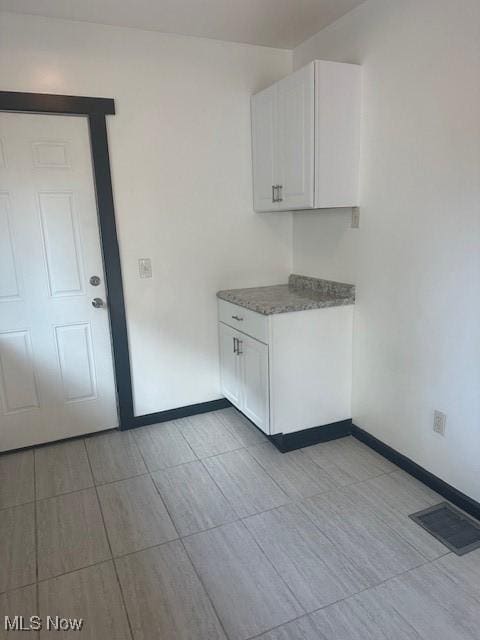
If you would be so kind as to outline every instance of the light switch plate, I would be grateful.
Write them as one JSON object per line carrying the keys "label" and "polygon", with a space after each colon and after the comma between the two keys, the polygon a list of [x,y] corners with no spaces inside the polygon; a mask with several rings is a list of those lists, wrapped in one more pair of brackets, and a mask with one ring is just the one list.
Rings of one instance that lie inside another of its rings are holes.
{"label": "light switch plate", "polygon": [[440,411],[436,410],[435,409],[434,414],[433,431],[441,435],[441,436],[445,436],[446,424],[446,414]]}
{"label": "light switch plate", "polygon": [[139,268],[139,274],[140,278],[151,278],[152,276],[152,268],[151,259],[149,258],[141,258],[138,260]]}

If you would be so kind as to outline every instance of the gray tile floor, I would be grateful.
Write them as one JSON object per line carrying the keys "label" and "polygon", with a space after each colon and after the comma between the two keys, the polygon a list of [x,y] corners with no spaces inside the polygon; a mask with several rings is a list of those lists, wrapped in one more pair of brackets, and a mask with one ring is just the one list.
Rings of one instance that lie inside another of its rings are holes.
{"label": "gray tile floor", "polygon": [[[80,637],[86,640],[240,640],[480,640],[480,550],[459,558],[407,518],[408,514],[434,504],[442,498],[351,437],[282,455],[234,408],[221,411],[122,433],[114,432],[0,457],[0,638],[50,638],[51,632],[4,632],[4,615],[83,617],[85,622]],[[59,632],[55,637],[72,637],[72,632]]]}

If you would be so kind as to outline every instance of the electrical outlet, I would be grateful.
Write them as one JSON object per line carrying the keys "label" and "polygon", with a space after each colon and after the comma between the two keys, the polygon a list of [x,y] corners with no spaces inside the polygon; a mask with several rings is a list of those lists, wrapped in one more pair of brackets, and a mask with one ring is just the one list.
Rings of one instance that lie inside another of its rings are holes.
{"label": "electrical outlet", "polygon": [[152,276],[152,268],[151,259],[149,258],[141,258],[138,260],[139,268],[139,274],[140,278],[151,278]]}
{"label": "electrical outlet", "polygon": [[446,414],[443,413],[435,409],[434,414],[433,431],[445,437],[446,423]]}
{"label": "electrical outlet", "polygon": [[358,207],[353,207],[352,209],[352,213],[351,228],[353,228],[358,229],[360,225],[360,208]]}

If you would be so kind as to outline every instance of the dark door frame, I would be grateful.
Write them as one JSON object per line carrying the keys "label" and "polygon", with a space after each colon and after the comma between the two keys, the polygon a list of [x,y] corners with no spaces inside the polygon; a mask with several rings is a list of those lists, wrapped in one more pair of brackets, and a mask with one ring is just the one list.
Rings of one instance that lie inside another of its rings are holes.
{"label": "dark door frame", "polygon": [[135,416],[134,407],[126,317],[120,256],[117,236],[106,123],[106,116],[115,114],[115,99],[106,98],[84,97],[48,94],[0,91],[0,111],[61,115],[84,116],[88,118],[92,159],[93,172],[106,282],[117,395],[119,426],[122,430],[170,420],[230,406],[226,399],[215,400],[145,415]]}
{"label": "dark door frame", "polygon": [[115,114],[114,99],[0,91],[0,111],[80,116],[86,116],[88,120],[92,158],[92,162],[105,274],[111,333],[117,395],[118,415],[120,428],[130,428],[134,415],[128,341],[120,257],[117,237],[106,125],[106,116]]}

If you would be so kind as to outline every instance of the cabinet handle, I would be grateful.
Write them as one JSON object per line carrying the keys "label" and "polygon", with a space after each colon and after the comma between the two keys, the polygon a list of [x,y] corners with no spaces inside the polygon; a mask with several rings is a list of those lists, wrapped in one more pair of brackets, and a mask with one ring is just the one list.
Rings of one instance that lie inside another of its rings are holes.
{"label": "cabinet handle", "polygon": [[277,185],[277,192],[278,194],[276,202],[282,202],[283,200],[283,185]]}
{"label": "cabinet handle", "polygon": [[233,353],[236,354],[237,352],[237,343],[238,339],[235,337],[233,337]]}
{"label": "cabinet handle", "polygon": [[240,317],[236,315],[232,315],[232,319],[239,321],[243,321],[244,320],[243,317]]}
{"label": "cabinet handle", "polygon": [[283,188],[279,185],[273,185],[272,188],[272,202],[280,202],[281,200],[279,196],[279,189]]}
{"label": "cabinet handle", "polygon": [[243,345],[243,341],[237,338],[237,355],[242,355],[243,353],[244,352],[240,350],[241,345]]}

